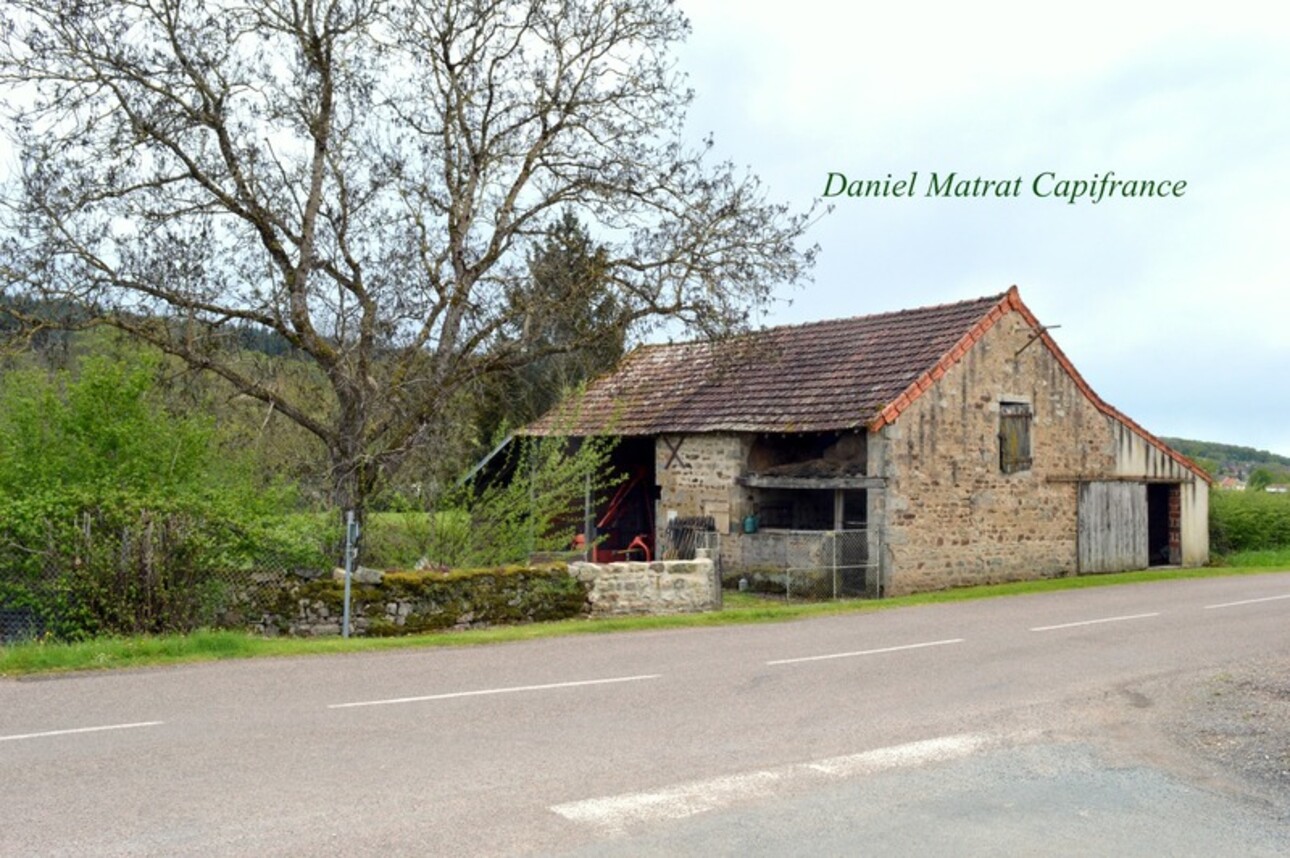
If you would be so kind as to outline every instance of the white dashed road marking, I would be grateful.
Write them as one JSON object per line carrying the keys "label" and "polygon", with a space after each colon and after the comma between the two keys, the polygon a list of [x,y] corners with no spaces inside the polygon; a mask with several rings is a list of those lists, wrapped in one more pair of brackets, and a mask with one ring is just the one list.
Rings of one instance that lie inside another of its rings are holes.
{"label": "white dashed road marking", "polygon": [[621,832],[632,826],[656,821],[680,819],[729,806],[741,801],[763,799],[796,785],[807,785],[961,758],[981,750],[991,743],[991,738],[981,734],[965,734],[927,740],[850,755],[691,782],[655,790],[582,800],[551,806],[553,812],[573,822],[594,826],[608,833]]}
{"label": "white dashed road marking", "polygon": [[165,722],[159,721],[133,723],[65,729],[23,734],[0,736],[0,742],[79,734],[130,729],[157,726]]}
{"label": "white dashed road marking", "polygon": [[896,768],[908,767],[965,757],[985,747],[988,741],[986,736],[979,734],[966,734],[927,740],[889,747],[848,756],[832,758],[808,764],[810,768],[834,777],[852,777],[870,774]]}
{"label": "white dashed road marking", "polygon": [[943,640],[896,646],[861,651],[847,652],[767,661],[766,665],[777,665],[863,656],[888,653],[961,643],[965,639],[948,639]]}
{"label": "white dashed road marking", "polygon": [[1205,606],[1205,609],[1217,609],[1267,602],[1279,600],[1290,599],[1290,594],[1282,595],[1244,600],[1226,603]]}
{"label": "white dashed road marking", "polygon": [[1056,630],[1083,626],[1148,618],[1160,616],[1160,612],[1148,613],[1104,618],[1031,628],[1030,631],[1037,632]]}
{"label": "white dashed road marking", "polygon": [[577,681],[468,691],[399,698],[344,703],[328,705],[327,709],[338,709],[431,701],[459,698],[580,687],[631,682],[656,679],[662,676],[655,674]]}

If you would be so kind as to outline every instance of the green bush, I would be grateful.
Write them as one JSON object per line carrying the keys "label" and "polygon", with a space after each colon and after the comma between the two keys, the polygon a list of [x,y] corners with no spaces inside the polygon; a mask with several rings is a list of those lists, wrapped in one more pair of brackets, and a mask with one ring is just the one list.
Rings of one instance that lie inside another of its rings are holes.
{"label": "green bush", "polygon": [[1210,494],[1210,535],[1212,552],[1221,555],[1242,551],[1270,550],[1290,547],[1290,495],[1248,491],[1215,491]]}
{"label": "green bush", "polygon": [[283,566],[320,563],[316,540],[289,530],[269,515],[287,496],[255,482],[248,464],[220,449],[212,426],[205,418],[169,411],[156,389],[157,360],[141,355],[131,362],[88,359],[77,373],[12,372],[0,379],[0,566],[0,607],[34,612],[43,633],[63,640],[103,635],[187,631],[215,620],[238,580],[270,554]]}
{"label": "green bush", "polygon": [[468,547],[471,541],[469,513],[461,510],[451,508],[438,511],[412,510],[408,511],[368,513],[362,540],[363,565],[380,568],[411,568],[423,561],[439,564],[458,560],[469,555]]}
{"label": "green bush", "polygon": [[[407,546],[416,545],[416,557],[442,568],[498,566],[526,562],[532,554],[569,548],[582,523],[586,490],[590,489],[597,500],[621,479],[611,471],[610,458],[617,439],[606,437],[575,439],[560,437],[516,437],[490,471],[438,498],[431,514],[382,514],[387,523],[402,515],[404,547],[397,556],[408,558]],[[393,532],[387,531],[384,538],[375,535],[365,547],[369,557],[395,556]],[[379,532],[369,523],[369,537]]]}
{"label": "green bush", "polygon": [[44,633],[55,639],[76,640],[100,635],[181,632],[213,624],[251,574],[269,565],[280,570],[324,565],[322,555],[306,540],[245,515],[240,507],[226,507],[209,499],[146,497],[130,494],[65,490],[18,498],[0,497],[0,543],[9,547],[0,561],[0,605],[32,611]]}

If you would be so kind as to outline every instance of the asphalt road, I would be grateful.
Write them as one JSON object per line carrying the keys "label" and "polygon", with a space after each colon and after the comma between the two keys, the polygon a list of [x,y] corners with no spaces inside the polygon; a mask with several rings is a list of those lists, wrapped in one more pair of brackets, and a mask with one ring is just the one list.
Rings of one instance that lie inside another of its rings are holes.
{"label": "asphalt road", "polygon": [[0,855],[677,854],[844,854],[877,847],[882,854],[1215,854],[1287,854],[1290,804],[1184,754],[1154,727],[1172,694],[1246,663],[1290,658],[1290,573],[1093,589],[759,626],[567,638],[487,647],[230,663],[0,683]]}

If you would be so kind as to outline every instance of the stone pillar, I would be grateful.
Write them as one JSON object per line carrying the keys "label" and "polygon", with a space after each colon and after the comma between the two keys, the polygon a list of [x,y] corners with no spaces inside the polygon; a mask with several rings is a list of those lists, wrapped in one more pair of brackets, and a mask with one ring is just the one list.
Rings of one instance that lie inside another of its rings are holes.
{"label": "stone pillar", "polygon": [[[886,595],[894,569],[891,556],[887,493],[885,483],[883,487],[871,487],[866,492],[866,514],[867,556],[871,567],[866,580],[867,595],[873,598],[880,598]],[[885,427],[876,433],[867,433],[867,476],[889,480],[889,448],[891,427]]]}

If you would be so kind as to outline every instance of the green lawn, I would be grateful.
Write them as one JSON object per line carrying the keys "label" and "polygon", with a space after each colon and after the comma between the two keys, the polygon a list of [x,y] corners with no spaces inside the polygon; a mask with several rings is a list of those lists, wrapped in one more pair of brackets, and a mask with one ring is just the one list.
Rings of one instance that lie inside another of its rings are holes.
{"label": "green lawn", "polygon": [[661,629],[785,621],[808,617],[887,610],[903,607],[1164,580],[1255,574],[1290,568],[1290,551],[1238,555],[1230,566],[1190,570],[1156,570],[1025,582],[950,590],[882,600],[844,600],[824,602],[790,603],[745,593],[725,593],[725,607],[721,612],[658,617],[639,617],[593,620],[583,619],[394,638],[263,638],[232,631],[205,631],[187,635],[101,639],[77,643],[29,643],[0,647],[0,676],[187,663],[237,658],[296,656],[444,646],[480,645],[577,634],[600,634],[646,629]]}

